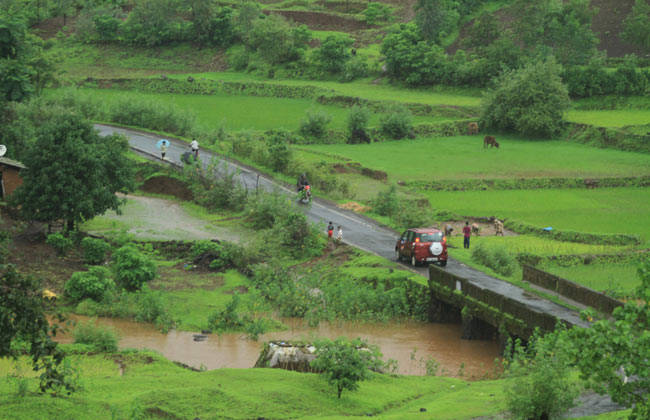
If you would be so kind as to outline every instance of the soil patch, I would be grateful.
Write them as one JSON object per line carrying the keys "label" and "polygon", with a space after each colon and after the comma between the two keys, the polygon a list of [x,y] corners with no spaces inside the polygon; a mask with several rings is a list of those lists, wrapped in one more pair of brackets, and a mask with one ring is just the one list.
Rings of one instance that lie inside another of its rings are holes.
{"label": "soil patch", "polygon": [[362,205],[356,202],[351,201],[343,204],[339,204],[338,207],[348,210],[351,210],[357,213],[363,213],[370,210],[370,207]]}
{"label": "soil patch", "polygon": [[300,24],[304,24],[313,30],[337,31],[344,32],[354,32],[360,30],[372,28],[370,25],[352,18],[334,15],[322,12],[302,11],[274,10],[270,11],[264,10],[263,12],[266,14],[274,13]]}
{"label": "soil patch", "polygon": [[224,294],[228,294],[230,295],[235,294],[235,291],[238,294],[244,294],[248,293],[249,290],[248,287],[244,286],[238,286],[228,291],[224,291]]}
{"label": "soil patch", "polygon": [[177,291],[180,290],[193,289],[214,290],[225,285],[225,280],[223,275],[212,272],[197,272],[193,270],[190,275],[185,275],[175,270],[184,270],[184,263],[179,263],[174,270],[159,270],[159,277],[149,284],[152,289],[157,290]]}
{"label": "soil patch", "polygon": [[144,182],[140,189],[145,192],[159,194],[170,195],[185,201],[190,201],[193,199],[193,195],[187,184],[184,182],[175,178],[167,176],[154,176],[144,181]]}

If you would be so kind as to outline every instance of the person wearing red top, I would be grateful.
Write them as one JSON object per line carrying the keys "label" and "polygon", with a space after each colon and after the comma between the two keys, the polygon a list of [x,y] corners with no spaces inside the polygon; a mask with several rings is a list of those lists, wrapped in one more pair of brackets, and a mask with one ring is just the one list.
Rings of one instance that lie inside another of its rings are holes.
{"label": "person wearing red top", "polygon": [[464,243],[464,248],[469,249],[470,245],[471,227],[469,226],[469,222],[466,222],[465,226],[463,227]]}

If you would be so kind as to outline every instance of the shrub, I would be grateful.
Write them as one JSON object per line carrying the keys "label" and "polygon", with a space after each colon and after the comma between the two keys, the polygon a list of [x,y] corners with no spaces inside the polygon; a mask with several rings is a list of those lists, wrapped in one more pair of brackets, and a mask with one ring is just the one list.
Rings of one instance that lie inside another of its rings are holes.
{"label": "shrub", "polygon": [[339,338],[333,341],[327,339],[315,343],[317,358],[310,363],[313,368],[322,372],[326,377],[328,382],[336,388],[339,399],[343,390],[358,390],[358,382],[367,379],[369,375],[369,369],[381,366],[381,354],[376,346],[372,346],[360,339],[350,341],[344,338]]}
{"label": "shrub", "polygon": [[113,256],[113,267],[115,271],[115,278],[117,285],[129,291],[140,290],[145,283],[154,279],[156,275],[156,267],[152,260],[141,253],[135,245],[129,244],[118,249]]}
{"label": "shrub", "polygon": [[345,64],[349,60],[351,56],[349,48],[353,44],[353,40],[348,36],[339,36],[329,35],[322,43],[320,47],[315,52],[315,59],[317,67],[322,71],[326,73],[337,74],[342,72]]}
{"label": "shrub", "polygon": [[278,193],[266,193],[260,192],[260,193],[250,197],[247,203],[248,212],[247,215],[247,221],[251,227],[256,230],[272,228],[278,218],[287,213],[289,205],[286,197]]}
{"label": "shrub", "polygon": [[[339,81],[346,82],[350,82],[356,79],[368,76],[368,65],[366,61],[360,57],[356,56],[346,61],[343,67],[343,73]],[[377,3],[370,3],[373,4],[379,4]]]}
{"label": "shrub", "polygon": [[311,37],[310,33],[306,26],[292,27],[282,16],[273,14],[265,18],[253,21],[252,28],[246,35],[246,44],[253,49],[268,63],[272,65],[286,63],[298,60],[304,55],[304,51]]}
{"label": "shrub", "polygon": [[281,133],[274,133],[267,139],[269,164],[273,170],[280,172],[284,172],[291,158],[291,151],[288,145],[288,142],[285,136]]}
{"label": "shrub", "polygon": [[626,40],[639,46],[647,51],[650,50],[650,5],[644,0],[636,0],[631,13],[624,19],[622,37]]}
{"label": "shrub", "polygon": [[93,321],[87,322],[79,322],[73,331],[74,343],[91,345],[96,352],[115,352],[118,348],[118,335],[113,329],[105,327],[96,326]]}
{"label": "shrub", "polygon": [[89,237],[85,237],[81,242],[81,247],[83,251],[84,261],[88,264],[100,264],[104,262],[106,258],[106,255],[109,251],[111,247],[108,243],[101,239],[93,238]]}
{"label": "shrub", "polygon": [[207,253],[219,254],[222,247],[220,243],[207,240],[201,240],[193,243],[193,244],[190,250],[190,256],[195,259],[196,258]]}
{"label": "shrub", "polygon": [[326,128],[332,118],[325,111],[319,110],[308,110],[303,120],[300,121],[299,133],[305,136],[312,136],[318,138],[322,138],[326,133]]}
{"label": "shrub", "polygon": [[105,293],[114,289],[115,285],[114,281],[110,277],[110,271],[104,267],[92,267],[86,272],[75,272],[65,284],[64,289],[64,295],[73,302],[78,302],[87,298],[97,301],[101,301],[104,297]]}
{"label": "shrub", "polygon": [[399,199],[397,195],[397,188],[395,185],[391,185],[387,190],[378,192],[377,197],[372,201],[373,208],[379,215],[386,216],[391,216],[396,215],[400,208],[400,204]]}
{"label": "shrub", "polygon": [[384,22],[389,21],[392,17],[391,11],[392,13],[391,7],[382,3],[375,2],[371,2],[363,12],[366,24],[373,25],[378,22]]}
{"label": "shrub", "polygon": [[408,136],[412,128],[412,117],[407,108],[401,105],[394,105],[387,110],[389,111],[380,117],[380,129],[383,134],[393,139],[400,139]]}
{"label": "shrub", "polygon": [[208,318],[208,325],[209,329],[218,331],[231,330],[235,330],[243,328],[246,323],[246,319],[239,314],[240,297],[236,292],[230,301],[222,311],[213,311]]}
{"label": "shrub", "polygon": [[207,168],[193,165],[185,166],[183,174],[189,185],[194,197],[194,199],[197,203],[210,209],[227,209],[236,211],[243,210],[248,192],[245,188],[238,180],[238,172],[232,169],[226,164],[221,164],[214,159]]}
{"label": "shrub", "polygon": [[481,117],[481,126],[508,131],[513,131],[527,136],[542,137],[550,137],[558,134],[562,126],[563,114],[570,104],[566,86],[562,84],[560,77],[561,68],[552,58],[548,60],[530,64],[519,70],[505,72],[496,79],[496,88],[489,91],[483,99]]}
{"label": "shrub", "polygon": [[110,120],[117,123],[175,133],[179,135],[185,135],[190,133],[195,123],[195,117],[191,112],[181,109],[173,105],[163,105],[153,99],[137,99],[130,96],[118,97],[118,99],[110,105],[108,112]]}
{"label": "shrub", "polygon": [[492,269],[501,275],[508,276],[512,275],[516,267],[517,261],[503,246],[487,246],[480,242],[477,246],[473,247],[471,252],[473,260],[483,265]]}
{"label": "shrub", "polygon": [[68,251],[72,248],[73,242],[71,238],[65,236],[61,233],[54,233],[56,234],[51,234],[47,236],[46,243],[54,248],[58,255],[62,256],[66,255]]}
{"label": "shrub", "polygon": [[506,390],[506,404],[515,419],[559,419],[566,410],[573,406],[573,400],[578,394],[577,388],[572,383],[569,377],[568,353],[562,342],[562,333],[555,332],[542,338],[535,334],[530,340],[526,350],[516,343],[514,347],[506,350],[506,354],[512,354],[506,365],[506,374],[513,378],[507,382]]}
{"label": "shrub", "polygon": [[370,117],[370,112],[367,108],[354,105],[350,110],[347,124],[348,132],[348,143],[352,144],[361,143],[370,143],[370,138],[368,134],[368,124]]}

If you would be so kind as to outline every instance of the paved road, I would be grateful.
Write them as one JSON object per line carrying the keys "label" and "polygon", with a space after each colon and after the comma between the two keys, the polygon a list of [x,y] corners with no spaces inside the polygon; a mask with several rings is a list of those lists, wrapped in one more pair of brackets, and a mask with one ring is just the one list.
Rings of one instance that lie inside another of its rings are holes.
{"label": "paved road", "polygon": [[[344,233],[344,241],[351,245],[394,261],[395,255],[394,248],[398,233],[383,227],[355,213],[337,208],[329,202],[315,198],[311,206],[304,206],[307,215],[310,220],[325,226],[331,220],[335,226],[341,225]],[[494,291],[514,299],[539,312],[548,313],[573,325],[588,326],[586,322],[581,320],[577,312],[531,294],[520,288],[509,283],[490,276],[450,258],[446,270],[467,279],[476,286]],[[133,149],[151,157],[160,157],[160,152],[154,145],[161,137],[141,132],[97,124],[96,128],[103,135],[118,133],[126,135]],[[258,187],[267,190],[280,190],[288,194],[296,194],[293,190],[270,179],[252,169],[229,161],[227,167],[239,171],[239,178],[242,184],[251,189]],[[174,164],[181,164],[180,155],[189,150],[188,144],[170,138],[171,144],[167,151],[167,159]],[[204,167],[214,158],[219,157],[207,151],[200,151],[199,158]],[[423,267],[415,269],[424,276],[428,276],[428,270]]]}

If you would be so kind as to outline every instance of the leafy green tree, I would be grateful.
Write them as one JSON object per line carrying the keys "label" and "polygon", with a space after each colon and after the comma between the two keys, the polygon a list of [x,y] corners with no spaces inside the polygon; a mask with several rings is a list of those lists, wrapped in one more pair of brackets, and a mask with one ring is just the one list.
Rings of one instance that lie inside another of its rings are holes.
{"label": "leafy green tree", "polygon": [[623,30],[622,35],[624,39],[641,47],[648,53],[650,50],[650,4],[645,0],[636,0],[630,15],[624,20]]}
{"label": "leafy green tree", "polygon": [[20,340],[29,344],[29,353],[32,359],[33,369],[41,372],[39,379],[39,387],[42,392],[49,392],[58,393],[62,391],[69,394],[76,389],[76,385],[62,363],[65,355],[58,347],[51,337],[56,334],[56,325],[51,327],[47,318],[49,307],[43,296],[41,282],[35,278],[23,276],[11,265],[0,265],[0,357],[15,357],[19,354],[14,345]]}
{"label": "leafy green tree", "polygon": [[590,387],[601,394],[608,393],[614,402],[629,407],[633,407],[630,419],[650,419],[650,263],[650,259],[646,259],[637,270],[641,283],[636,292],[637,300],[630,300],[622,307],[615,310],[611,319],[598,320],[589,329],[575,328],[569,332],[574,344],[573,355],[583,379],[587,380]]}
{"label": "leafy green tree", "polygon": [[415,20],[422,36],[428,41],[437,42],[455,28],[459,18],[459,14],[455,7],[455,2],[451,0],[418,0],[414,8],[416,13]]}
{"label": "leafy green tree", "polygon": [[39,91],[51,72],[52,68],[49,62],[42,57],[42,51],[39,40],[28,32],[23,22],[11,16],[0,14],[0,111],[4,108],[7,101],[22,101],[34,93]]}
{"label": "leafy green tree", "polygon": [[351,58],[350,48],[354,41],[348,36],[337,36],[329,35],[322,43],[320,47],[315,52],[315,58],[317,65],[322,71],[333,74],[337,74],[342,72],[345,66],[345,63]]}
{"label": "leafy green tree", "polygon": [[342,391],[346,389],[352,391],[358,389],[358,382],[367,379],[370,374],[369,369],[381,366],[381,354],[376,346],[371,346],[361,339],[349,340],[341,337],[333,341],[325,340],[315,343],[317,358],[310,363],[313,368],[322,372],[327,378],[328,382],[337,389],[337,397],[341,397]]}
{"label": "leafy green tree", "polygon": [[116,192],[126,193],[133,189],[133,173],[131,165],[125,154],[128,149],[128,141],[120,136],[101,137],[90,124],[79,116],[59,108],[37,131],[36,139],[28,148],[23,157],[23,163],[28,167],[21,172],[23,183],[11,198],[20,205],[21,213],[26,219],[49,223],[63,219],[67,224],[69,230],[74,229],[75,224],[101,214],[110,209],[117,211],[124,200],[117,198]]}
{"label": "leafy green tree", "polygon": [[263,19],[259,19],[253,22],[253,26],[248,36],[248,40],[247,45],[256,51],[268,64],[280,64],[295,61],[302,57],[307,44],[311,37],[310,33],[304,25],[296,27],[292,27],[282,16],[276,15],[271,15]]}
{"label": "leafy green tree", "polygon": [[392,105],[380,118],[380,130],[387,136],[393,139],[400,139],[409,135],[412,128],[412,116],[409,110],[405,106],[399,105]]}
{"label": "leafy green tree", "polygon": [[563,113],[568,107],[570,103],[567,90],[560,79],[561,67],[551,58],[547,60],[529,64],[519,70],[507,71],[497,78],[495,83],[496,87],[490,90],[483,98],[481,116],[481,126],[507,131],[513,131],[527,136],[538,137],[548,137],[558,134],[562,126]]}
{"label": "leafy green tree", "polygon": [[384,39],[380,51],[386,56],[386,71],[389,77],[394,80],[402,80],[409,86],[429,85],[435,83],[440,83],[449,78],[450,67],[447,56],[442,48],[424,41],[415,24],[401,24]]}
{"label": "leafy green tree", "polygon": [[367,8],[362,12],[365,18],[365,22],[370,25],[373,25],[378,22],[385,22],[391,20],[392,16],[392,8],[385,4],[377,2],[369,2]]}
{"label": "leafy green tree", "polygon": [[515,419],[529,420],[556,419],[562,418],[562,414],[569,408],[573,406],[573,402],[578,393],[576,386],[572,383],[569,377],[570,369],[570,359],[568,353],[564,351],[566,330],[559,330],[542,338],[534,334],[525,350],[515,343],[514,349],[508,349],[506,354],[511,353],[512,357],[506,360],[506,374],[513,379],[508,381],[506,387],[506,404]]}
{"label": "leafy green tree", "polygon": [[151,46],[163,45],[178,39],[180,35],[180,29],[181,21],[177,14],[177,8],[178,4],[177,0],[138,0],[123,26],[125,41],[138,45]]}
{"label": "leafy green tree", "polygon": [[519,17],[514,24],[516,39],[523,43],[529,51],[550,48],[558,61],[564,65],[586,64],[596,53],[597,38],[591,29],[591,21],[595,11],[589,7],[589,0],[572,0],[565,2],[558,0],[542,0],[538,1],[518,0],[515,6],[515,15]]}
{"label": "leafy green tree", "polygon": [[189,18],[192,23],[192,40],[201,44],[207,44],[212,42],[211,29],[213,21],[216,15],[216,5],[214,0],[188,0],[189,12]]}

